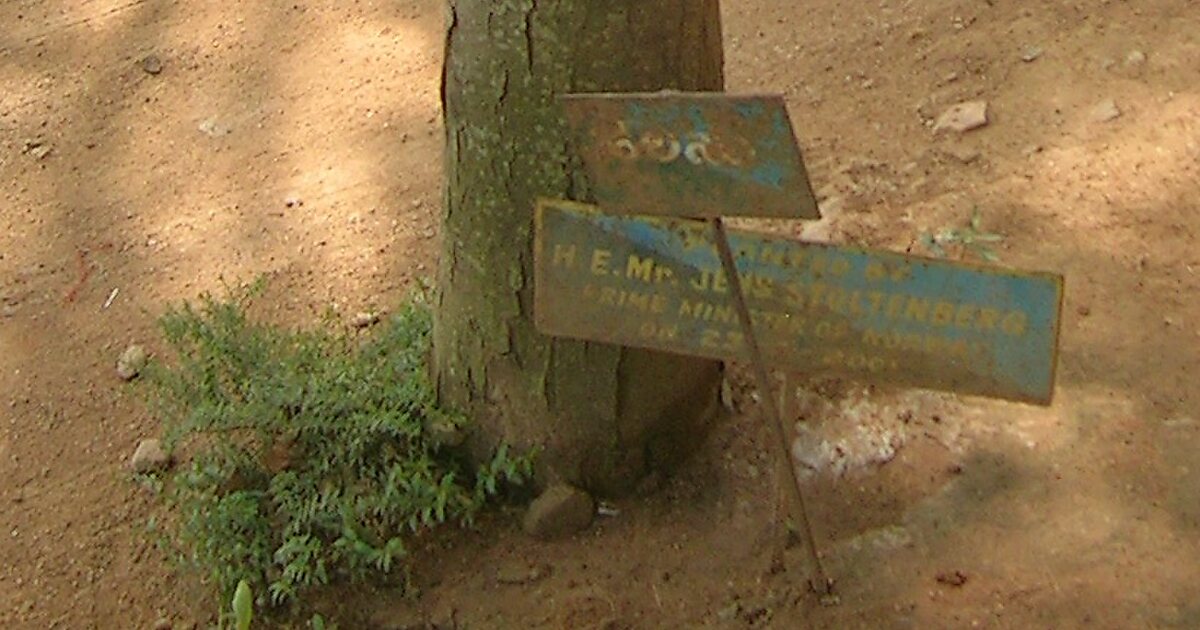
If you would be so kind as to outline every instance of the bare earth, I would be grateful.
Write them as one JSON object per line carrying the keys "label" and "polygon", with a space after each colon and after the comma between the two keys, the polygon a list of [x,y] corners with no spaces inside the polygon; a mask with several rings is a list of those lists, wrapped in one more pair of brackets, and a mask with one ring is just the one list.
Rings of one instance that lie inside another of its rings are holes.
{"label": "bare earth", "polygon": [[[575,540],[539,545],[520,534],[514,513],[489,516],[479,534],[454,533],[415,560],[422,598],[410,603],[390,591],[348,593],[316,602],[346,627],[417,627],[422,621],[473,628],[815,627],[820,628],[1200,628],[1200,281],[1200,11],[1194,0],[968,1],[882,2],[726,0],[729,90],[784,92],[828,219],[807,233],[840,242],[919,252],[918,234],[964,223],[977,206],[986,230],[1006,236],[996,251],[1007,266],[1062,272],[1067,282],[1058,394],[1051,408],[819,382],[829,400],[804,394],[790,409],[807,420],[801,448],[828,446],[835,455],[807,481],[826,563],[837,580],[841,605],[824,607],[805,591],[805,553],[796,547],[778,564],[771,553],[773,465],[746,378],[735,372],[735,413],[714,432],[706,451],[647,498],[622,501]],[[128,480],[126,464],[138,440],[158,432],[134,388],[117,379],[113,362],[129,342],[161,350],[153,320],[168,304],[266,273],[272,278],[268,302],[282,322],[305,323],[332,303],[344,314],[392,306],[436,265],[442,141],[438,97],[442,18],[440,2],[184,2],[165,0],[11,0],[0,5],[0,532],[0,626],[7,628],[149,628],[164,618],[180,629],[212,622],[216,608],[193,577],[173,574],[144,531],[155,499]],[[933,134],[930,121],[956,102],[987,99],[992,122],[967,134]],[[799,235],[802,224],[767,226]]]}

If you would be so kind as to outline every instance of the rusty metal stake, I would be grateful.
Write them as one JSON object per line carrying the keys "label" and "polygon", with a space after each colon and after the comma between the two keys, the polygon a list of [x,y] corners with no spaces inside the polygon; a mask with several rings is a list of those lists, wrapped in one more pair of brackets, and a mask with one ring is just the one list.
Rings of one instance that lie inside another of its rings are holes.
{"label": "rusty metal stake", "polygon": [[716,245],[740,322],[747,350],[757,378],[765,422],[774,429],[781,472],[785,470],[790,483],[791,505],[792,519],[802,527],[817,579],[809,582],[816,592],[824,597],[833,595],[833,583],[827,575],[817,549],[815,537],[799,481],[795,476],[787,444],[787,438],[768,373],[754,332],[750,314],[745,299],[735,261],[722,220],[718,217],[711,220]]}

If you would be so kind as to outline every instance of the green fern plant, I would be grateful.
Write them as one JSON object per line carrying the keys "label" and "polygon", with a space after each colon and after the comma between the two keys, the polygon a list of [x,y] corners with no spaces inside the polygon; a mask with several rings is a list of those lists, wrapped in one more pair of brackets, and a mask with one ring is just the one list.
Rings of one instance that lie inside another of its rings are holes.
{"label": "green fern plant", "polygon": [[163,423],[164,443],[188,463],[158,481],[173,512],[168,537],[177,560],[203,571],[227,601],[233,596],[241,607],[254,591],[258,607],[299,601],[306,590],[337,580],[355,580],[402,571],[408,537],[450,521],[470,524],[475,513],[509,484],[521,484],[532,472],[531,455],[514,455],[502,446],[492,459],[475,468],[443,440],[446,430],[462,430],[464,417],[439,407],[425,372],[431,318],[423,300],[411,300],[368,337],[329,324],[312,330],[290,330],[249,320],[247,309],[262,286],[256,285],[220,300],[204,294],[197,306],[186,303],[167,312],[159,321],[173,360],[152,362],[145,371],[151,407]]}

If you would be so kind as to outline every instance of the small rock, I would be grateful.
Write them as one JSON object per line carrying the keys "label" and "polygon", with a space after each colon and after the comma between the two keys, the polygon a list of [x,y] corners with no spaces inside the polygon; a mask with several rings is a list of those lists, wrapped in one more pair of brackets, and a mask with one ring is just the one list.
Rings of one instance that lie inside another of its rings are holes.
{"label": "small rock", "polygon": [[30,149],[29,154],[36,159],[43,159],[49,155],[52,151],[52,147],[48,145],[40,144],[39,145]]}
{"label": "small rock", "polygon": [[1026,157],[1030,157],[1036,154],[1040,153],[1044,150],[1043,146],[1037,144],[1033,144],[1025,147],[1022,151],[1022,155]]}
{"label": "small rock", "polygon": [[963,572],[959,570],[944,572],[936,574],[936,582],[954,587],[960,587],[966,584],[968,580],[968,576]]}
{"label": "small rock", "polygon": [[229,134],[231,130],[227,127],[218,123],[215,119],[208,119],[201,122],[198,126],[198,130],[211,137],[221,137]]}
{"label": "small rock", "polygon": [[818,203],[822,219],[830,219],[843,213],[846,203],[845,199],[839,195],[833,195]]}
{"label": "small rock", "polygon": [[1042,56],[1044,51],[1041,47],[1033,46],[1029,46],[1024,49],[1021,55],[1022,61],[1029,63],[1035,61]]}
{"label": "small rock", "polygon": [[962,146],[952,146],[944,151],[948,156],[963,164],[970,164],[976,161],[981,157],[981,153],[978,149]]}
{"label": "small rock", "polygon": [[523,527],[526,533],[536,538],[544,540],[570,535],[586,528],[591,523],[595,510],[593,499],[586,492],[565,484],[557,484],[548,488],[535,500],[531,503],[523,521]]}
{"label": "small rock", "polygon": [[34,149],[39,147],[43,145],[42,140],[29,138],[23,141],[22,150],[23,153],[28,153]]}
{"label": "small rock", "polygon": [[802,241],[813,243],[830,243],[833,239],[833,225],[831,221],[823,219],[822,220],[805,222],[802,227],[799,236]]}
{"label": "small rock", "polygon": [[116,370],[119,377],[125,381],[130,381],[138,376],[141,371],[145,366],[148,358],[145,350],[139,345],[134,344],[126,348],[119,358],[116,365]]}
{"label": "small rock", "polygon": [[1093,121],[1099,123],[1103,123],[1112,121],[1120,117],[1122,113],[1113,99],[1106,99],[1092,108],[1090,116]]}
{"label": "small rock", "polygon": [[369,327],[374,325],[380,321],[380,316],[378,313],[370,312],[359,312],[352,318],[351,323],[352,327],[360,329]]}
{"label": "small rock", "polygon": [[1145,53],[1139,50],[1133,50],[1125,57],[1125,64],[1132,67],[1139,66],[1143,64],[1147,61],[1147,57]]}
{"label": "small rock", "polygon": [[499,567],[496,572],[496,580],[499,584],[510,585],[521,585],[534,583],[543,579],[549,574],[549,568],[540,566],[532,566],[524,562],[509,562]]}
{"label": "small rock", "polygon": [[164,470],[171,464],[171,456],[163,450],[160,440],[156,439],[145,439],[140,442],[130,461],[130,465],[134,472],[142,474]]}
{"label": "small rock", "polygon": [[981,100],[957,104],[944,111],[938,118],[933,128],[935,132],[950,131],[962,133],[982,127],[988,124],[988,102]]}
{"label": "small rock", "polygon": [[151,54],[141,60],[141,67],[144,72],[151,75],[157,75],[161,73],[163,69],[163,63],[160,58],[156,55]]}
{"label": "small rock", "polygon": [[293,195],[285,198],[284,203],[286,208],[292,208],[299,207],[303,205],[303,201],[298,197]]}
{"label": "small rock", "polygon": [[736,411],[736,402],[732,384],[729,379],[723,379],[720,386],[719,396],[722,406],[728,411],[732,412]]}
{"label": "small rock", "polygon": [[154,630],[172,630],[173,624],[169,619],[165,618],[159,618],[153,626]]}

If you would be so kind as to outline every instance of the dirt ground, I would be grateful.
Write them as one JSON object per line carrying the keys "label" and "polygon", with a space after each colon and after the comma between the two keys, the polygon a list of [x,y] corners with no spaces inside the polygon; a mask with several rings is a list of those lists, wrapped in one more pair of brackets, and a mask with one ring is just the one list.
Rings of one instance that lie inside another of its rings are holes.
{"label": "dirt ground", "polygon": [[[1193,0],[940,0],[884,2],[725,0],[729,90],[784,92],[828,221],[804,229],[809,236],[904,251],[924,232],[964,223],[976,206],[987,230],[1005,235],[997,251],[1006,266],[1062,272],[1067,284],[1057,396],[1051,408],[811,382],[790,411],[841,457],[807,480],[824,559],[837,582],[841,605],[824,607],[805,591],[805,553],[794,548],[778,563],[771,553],[773,466],[750,389],[738,373],[733,412],[694,461],[647,497],[621,501],[573,540],[538,545],[522,535],[511,512],[491,515],[477,534],[451,533],[415,560],[421,598],[407,602],[391,591],[345,593],[317,603],[346,627],[593,628],[1200,628],[1200,386],[1200,247],[1200,9]],[[308,322],[331,303],[346,314],[393,305],[436,265],[441,143],[439,96],[442,12],[439,1],[184,2],[168,0],[11,0],[0,4],[0,573],[0,626],[7,628],[151,628],[162,619],[180,629],[209,623],[215,611],[192,577],[173,574],[144,531],[155,499],[128,480],[126,464],[138,440],[156,433],[156,423],[114,371],[116,356],[132,341],[160,348],[153,320],[168,304],[262,274],[272,277],[269,302],[285,321]],[[966,134],[933,134],[930,120],[955,102],[987,99],[991,124]]]}

